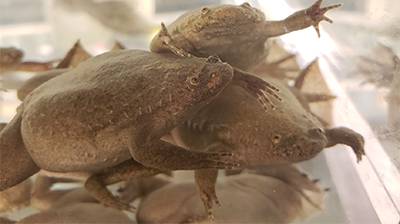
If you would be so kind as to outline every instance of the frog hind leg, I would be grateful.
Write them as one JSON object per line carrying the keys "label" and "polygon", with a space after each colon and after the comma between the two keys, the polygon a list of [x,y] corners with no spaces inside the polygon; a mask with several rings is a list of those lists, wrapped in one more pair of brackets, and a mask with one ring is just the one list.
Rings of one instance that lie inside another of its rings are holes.
{"label": "frog hind leg", "polygon": [[1,130],[0,135],[0,156],[1,160],[0,165],[0,191],[4,190],[17,184],[20,183],[34,174],[38,172],[41,169],[35,164],[30,155],[25,148],[20,130],[22,117],[22,112],[23,111],[19,110],[12,120]]}
{"label": "frog hind leg", "polygon": [[344,144],[350,146],[355,154],[356,154],[357,162],[361,161],[363,155],[365,155],[364,146],[365,141],[364,140],[363,136],[356,132],[351,129],[344,127],[336,127],[338,128],[326,129],[325,130],[326,136],[328,140],[328,143],[326,147],[330,147],[335,145],[338,144]]}
{"label": "frog hind leg", "polygon": [[211,168],[218,169],[231,169],[240,166],[233,153],[229,151],[209,152],[190,151],[180,147],[161,140],[161,137],[170,132],[175,127],[168,124],[175,121],[173,117],[163,122],[159,120],[146,122],[145,119],[143,122],[149,124],[136,129],[141,131],[131,130],[130,138],[128,146],[131,156],[138,162],[145,166],[155,168],[163,171],[184,170],[191,170]]}
{"label": "frog hind leg", "polygon": [[113,184],[125,180],[127,180],[132,177],[145,177],[154,175],[163,172],[157,169],[146,167],[137,162],[133,160],[128,160],[118,165],[102,171],[91,176],[86,180],[85,185],[86,190],[96,199],[101,203],[109,207],[115,208],[121,210],[125,210],[129,211],[134,212],[135,208],[127,203],[117,198],[107,189],[107,185]]}

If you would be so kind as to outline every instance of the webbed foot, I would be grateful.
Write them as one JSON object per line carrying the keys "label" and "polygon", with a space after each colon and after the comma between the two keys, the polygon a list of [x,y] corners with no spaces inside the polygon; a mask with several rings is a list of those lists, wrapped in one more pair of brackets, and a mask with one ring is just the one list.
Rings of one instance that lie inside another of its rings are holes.
{"label": "webbed foot", "polygon": [[327,147],[329,147],[338,144],[344,144],[350,146],[356,155],[357,161],[358,162],[362,160],[362,156],[365,155],[364,146],[365,141],[364,140],[363,136],[356,132],[348,128],[342,127],[337,127],[339,128],[326,129],[325,131],[328,142]]}
{"label": "webbed foot", "polygon": [[304,10],[305,15],[307,15],[312,22],[311,23],[311,24],[315,29],[318,35],[318,37],[320,37],[319,24],[322,21],[326,21],[330,23],[334,23],[333,22],[331,19],[324,15],[327,11],[332,9],[337,8],[342,6],[342,4],[336,4],[325,7],[320,8],[322,1],[323,0],[317,0],[312,6]]}
{"label": "webbed foot", "polygon": [[249,73],[236,68],[234,68],[234,79],[235,83],[244,88],[251,94],[256,97],[265,110],[268,110],[268,107],[271,107],[273,110],[277,108],[272,101],[269,96],[271,96],[277,100],[282,102],[282,100],[277,94],[280,90],[276,87],[270,83],[263,80]]}

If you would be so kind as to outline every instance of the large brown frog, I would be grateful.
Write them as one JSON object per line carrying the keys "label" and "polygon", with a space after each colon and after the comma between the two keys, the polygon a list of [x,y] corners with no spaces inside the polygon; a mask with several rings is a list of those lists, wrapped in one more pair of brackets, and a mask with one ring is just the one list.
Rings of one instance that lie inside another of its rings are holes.
{"label": "large brown frog", "polygon": [[[250,168],[265,165],[291,163],[311,159],[325,148],[338,144],[345,144],[351,146],[359,161],[364,153],[364,141],[362,136],[348,128],[340,128],[324,129],[320,122],[303,107],[287,87],[279,81],[268,77],[263,78],[278,87],[282,101],[273,100],[277,109],[266,112],[257,103],[255,98],[244,91],[242,87],[230,85],[212,102],[201,110],[193,117],[172,131],[172,140],[183,147],[201,151],[216,151],[221,150],[234,152],[237,159],[241,161],[241,166]],[[214,202],[219,204],[214,188],[217,176],[217,170],[195,170],[196,181],[200,187],[201,196],[210,214]]]}
{"label": "large brown frog", "polygon": [[150,46],[151,51],[156,52],[166,52],[172,50],[176,50],[176,47],[199,57],[206,57],[210,55],[216,55],[233,66],[246,70],[262,62],[265,58],[265,43],[268,38],[285,34],[294,31],[306,28],[313,25],[319,34],[318,24],[324,20],[330,22],[333,21],[324,15],[328,10],[339,7],[340,4],[333,5],[321,8],[322,0],[317,0],[312,6],[306,9],[299,11],[280,21],[266,21],[263,12],[251,6],[247,3],[238,6],[234,5],[221,5],[210,7],[205,7],[188,12],[184,14],[168,26],[163,28],[153,39]]}
{"label": "large brown frog", "polygon": [[86,187],[97,199],[110,206],[122,209],[132,209],[114,198],[104,186],[131,176],[150,175],[167,170],[210,168],[231,168],[237,166],[231,152],[222,152],[208,153],[188,151],[160,140],[162,136],[168,133],[172,128],[190,117],[199,109],[214,99],[232,80],[241,84],[254,96],[263,90],[257,87],[269,88],[269,84],[241,74],[233,73],[231,66],[212,57],[207,59],[195,58],[183,58],[168,54],[159,54],[133,50],[106,53],[88,60],[77,67],[42,84],[25,98],[16,115],[0,134],[0,158],[17,158],[17,160],[5,159],[1,164],[0,188],[5,189],[18,183],[37,172],[39,168],[56,172],[86,171],[94,173],[86,182]]}

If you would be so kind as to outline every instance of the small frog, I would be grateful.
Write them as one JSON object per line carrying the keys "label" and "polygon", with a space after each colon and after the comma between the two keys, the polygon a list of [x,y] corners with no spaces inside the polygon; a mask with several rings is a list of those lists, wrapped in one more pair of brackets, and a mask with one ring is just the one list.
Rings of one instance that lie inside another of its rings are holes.
{"label": "small frog", "polygon": [[270,87],[266,82],[255,83],[254,77],[247,83],[246,76],[234,75],[232,67],[214,57],[204,58],[183,58],[168,54],[159,54],[136,50],[123,50],[103,54],[87,60],[77,67],[42,84],[26,97],[18,109],[17,113],[0,134],[0,158],[18,158],[3,160],[0,166],[0,189],[3,190],[20,182],[42,169],[57,172],[87,171],[94,174],[85,182],[85,187],[100,201],[109,206],[126,210],[133,210],[130,206],[115,199],[105,186],[120,181],[129,176],[144,176],[170,170],[211,168],[228,169],[238,166],[231,152],[194,152],[163,142],[160,138],[213,100],[232,81],[237,81],[253,96],[264,90],[257,87]]}
{"label": "small frog", "polygon": [[221,5],[210,7],[205,7],[185,13],[167,27],[163,28],[153,39],[150,46],[151,51],[156,52],[166,52],[178,48],[183,49],[193,55],[201,57],[206,57],[210,55],[216,55],[233,66],[243,70],[247,70],[263,61],[266,57],[265,52],[265,43],[268,38],[285,34],[312,26],[315,28],[319,37],[319,23],[324,20],[332,23],[332,20],[324,15],[327,11],[341,6],[341,4],[337,4],[321,8],[322,0],[317,0],[311,7],[299,11],[280,21],[266,21],[263,12],[251,6],[247,3],[238,6],[234,5]]}
{"label": "small frog", "polygon": [[[267,113],[257,104],[257,99],[243,91],[242,87],[231,84],[212,102],[201,110],[194,116],[171,132],[173,141],[185,148],[194,150],[215,152],[219,150],[235,152],[236,158],[240,161],[242,167],[250,168],[265,165],[290,163],[307,160],[312,158],[325,148],[338,144],[345,144],[351,146],[359,162],[364,154],[364,141],[361,135],[347,128],[340,128],[324,129],[320,122],[305,109],[287,87],[279,81],[269,77],[263,77],[266,81],[279,88],[282,101],[273,100],[278,108]],[[214,188],[217,176],[217,169],[195,170],[195,177],[208,213],[212,216],[213,202],[219,204]]]}
{"label": "small frog", "polygon": [[[312,202],[322,208],[324,193],[317,184],[310,179],[306,177],[297,169],[289,165],[283,165],[281,166],[274,166],[264,167],[256,171],[249,171],[233,176],[229,176],[222,182],[218,183],[217,189],[221,198],[224,202],[224,206],[219,207],[215,209],[215,223],[290,223],[295,219],[308,217],[313,213],[319,212],[316,206],[313,206],[308,199],[312,197]],[[138,223],[209,223],[202,209],[202,203],[197,194],[196,186],[192,183],[176,183],[172,182],[149,194],[144,196],[139,206],[136,216]],[[126,195],[130,195],[127,191]]]}

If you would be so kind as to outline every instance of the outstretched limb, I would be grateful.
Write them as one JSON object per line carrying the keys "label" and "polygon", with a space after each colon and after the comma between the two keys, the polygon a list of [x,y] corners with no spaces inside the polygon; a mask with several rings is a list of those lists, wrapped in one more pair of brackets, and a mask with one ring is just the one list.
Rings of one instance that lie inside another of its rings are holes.
{"label": "outstretched limb", "polygon": [[220,203],[217,197],[215,189],[216,181],[217,181],[218,171],[217,169],[201,169],[195,171],[195,179],[198,190],[200,194],[200,197],[203,203],[205,208],[208,215],[209,220],[214,220],[214,216],[212,210],[214,203],[220,207]]}
{"label": "outstretched limb", "polygon": [[338,144],[344,144],[350,146],[353,150],[356,155],[357,159],[357,162],[361,161],[363,155],[365,155],[364,146],[365,141],[364,140],[363,136],[356,132],[348,128],[344,127],[336,127],[338,128],[327,129],[325,130],[326,136],[328,140],[328,143],[326,147],[330,147],[335,145]]}
{"label": "outstretched limb", "polygon": [[133,158],[140,163],[146,166],[151,167],[165,171],[168,170],[190,170],[207,168],[222,169],[232,169],[239,166],[239,163],[237,163],[232,152],[202,152],[190,151],[160,140],[154,139],[151,141],[140,142],[140,138],[137,138],[136,143],[131,142],[130,152]]}
{"label": "outstretched limb", "polygon": [[281,21],[267,21],[264,28],[266,35],[269,37],[279,36],[285,34],[295,31],[307,28],[307,27],[312,26],[314,27],[319,37],[320,37],[319,24],[322,21],[326,21],[332,23],[333,21],[325,15],[326,12],[332,9],[340,7],[343,4],[338,4],[332,5],[325,7],[321,7],[322,0],[317,0],[313,5],[306,9],[296,12],[285,19]]}
{"label": "outstretched limb", "polygon": [[86,190],[96,199],[101,203],[107,206],[122,210],[125,210],[133,212],[135,208],[113,196],[111,192],[107,189],[107,185],[113,184],[121,181],[126,180],[131,177],[145,177],[154,175],[160,173],[161,171],[157,169],[146,167],[137,162],[133,160],[128,160],[116,166],[95,174],[91,176],[86,180],[85,185]]}

